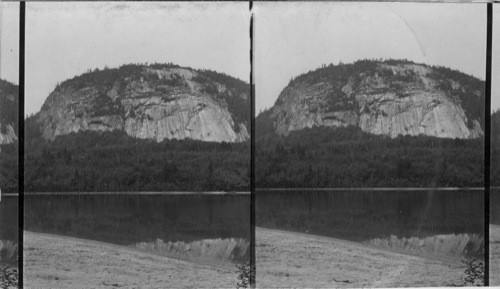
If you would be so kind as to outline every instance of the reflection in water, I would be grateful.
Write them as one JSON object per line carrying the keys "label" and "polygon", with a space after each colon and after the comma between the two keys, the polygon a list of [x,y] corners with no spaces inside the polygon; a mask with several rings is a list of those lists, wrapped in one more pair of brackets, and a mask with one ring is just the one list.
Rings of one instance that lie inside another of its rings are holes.
{"label": "reflection in water", "polygon": [[17,266],[18,256],[18,197],[10,196],[3,195],[0,204],[0,264],[5,263]]}
{"label": "reflection in water", "polygon": [[368,243],[381,247],[415,253],[423,251],[427,254],[438,251],[443,254],[455,255],[459,251],[463,254],[481,257],[484,246],[483,233],[484,229],[483,190],[473,191],[367,191],[316,191],[260,191],[256,193],[256,226],[303,232]]}
{"label": "reflection in water", "polygon": [[444,255],[460,257],[463,256],[474,256],[479,258],[483,258],[484,241],[483,236],[476,234],[466,234],[458,234],[438,235],[421,238],[416,237],[404,238],[406,237],[398,238],[392,234],[389,238],[381,239],[372,239],[364,242],[366,243],[378,247],[406,253],[431,256]]}
{"label": "reflection in water", "polygon": [[491,189],[490,196],[490,222],[491,224],[500,225],[500,189]]}
{"label": "reflection in water", "polygon": [[[185,251],[194,252],[197,242],[215,244],[212,240],[222,240],[216,245],[227,244],[226,249],[233,251],[234,261],[243,256],[248,257],[248,245],[250,237],[250,194],[241,195],[221,194],[216,195],[194,194],[175,195],[161,194],[151,195],[129,194],[118,195],[94,194],[77,195],[55,194],[51,195],[33,195],[25,196],[25,230],[84,238],[134,247],[170,256],[177,255],[181,243]],[[210,250],[201,251],[196,252],[210,254]],[[159,244],[177,244],[172,246]],[[245,250],[242,254],[237,250]],[[191,257],[206,257],[200,255]],[[234,247],[235,242],[240,245]]]}
{"label": "reflection in water", "polygon": [[134,245],[134,247],[150,252],[161,254],[159,255],[173,256],[186,259],[214,259],[224,261],[236,261],[243,262],[249,259],[249,248],[250,242],[246,239],[238,238],[222,239],[206,239],[198,241],[189,242],[179,241],[166,243],[159,239],[153,242],[142,242]]}
{"label": "reflection in water", "polygon": [[491,223],[489,227],[490,229],[490,242],[489,246],[490,256],[490,270],[489,274],[490,278],[490,286],[500,286],[500,189],[492,189],[490,196],[490,221]]}

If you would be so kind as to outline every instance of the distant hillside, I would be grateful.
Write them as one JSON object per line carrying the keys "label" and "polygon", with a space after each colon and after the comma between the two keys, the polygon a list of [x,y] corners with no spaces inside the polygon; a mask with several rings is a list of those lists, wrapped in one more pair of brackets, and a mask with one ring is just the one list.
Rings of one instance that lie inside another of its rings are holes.
{"label": "distant hillside", "polygon": [[123,131],[130,136],[143,139],[151,139],[159,142],[166,139],[191,139],[216,142],[245,142],[249,137],[250,109],[250,89],[247,83],[224,74],[208,70],[197,70],[172,64],[129,64],[117,68],[91,71],[58,84],[54,91],[48,96],[40,112],[35,115],[32,123],[44,139],[54,140],[57,136],[82,131]]}
{"label": "distant hillside", "polygon": [[[328,65],[293,78],[280,94],[273,107],[266,114],[258,117],[266,118],[265,131],[271,130],[282,135],[287,135],[292,131],[319,126],[339,127],[356,126],[366,133],[391,136],[393,139],[399,135],[424,135],[445,138],[456,138],[469,139],[482,137],[484,127],[484,82],[476,78],[457,71],[442,67],[435,67],[404,60],[389,60],[383,61],[361,60],[351,64]],[[258,123],[264,124],[262,119]]]}
{"label": "distant hillside", "polygon": [[12,143],[17,141],[18,131],[18,117],[19,107],[18,86],[1,79],[0,80],[0,144],[5,144]]}
{"label": "distant hillside", "polygon": [[260,113],[255,120],[256,144],[256,186],[260,188],[305,188],[354,187],[483,187],[484,119],[484,81],[451,69],[424,65],[405,60],[390,60],[382,61],[362,60],[351,64],[328,65],[293,78],[281,93],[273,107]]}
{"label": "distant hillside", "polygon": [[250,89],[247,83],[224,74],[208,70],[197,70],[168,63],[164,64],[134,64],[124,65],[119,68],[89,71],[59,84],[47,98],[40,111],[25,120],[25,189],[29,192],[110,191],[249,191],[250,156],[249,143],[250,111]]}
{"label": "distant hillside", "polygon": [[18,86],[1,79],[0,80],[0,187],[3,192],[17,192],[18,188],[18,119],[19,105]]}

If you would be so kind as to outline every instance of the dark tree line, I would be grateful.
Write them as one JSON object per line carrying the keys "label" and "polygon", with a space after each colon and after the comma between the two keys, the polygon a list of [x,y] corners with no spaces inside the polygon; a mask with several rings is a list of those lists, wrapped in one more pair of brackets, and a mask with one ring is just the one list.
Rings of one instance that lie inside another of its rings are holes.
{"label": "dark tree line", "polygon": [[0,146],[0,187],[2,190],[2,192],[13,192],[17,193],[18,189],[18,142],[17,142]]}
{"label": "dark tree line", "polygon": [[250,151],[250,143],[213,143],[190,140],[167,140],[160,143],[133,138],[120,131],[102,133],[87,131],[58,137],[52,142],[36,137],[26,139],[25,158],[25,189],[30,192],[87,191],[249,191]]}
{"label": "dark tree line", "polygon": [[269,131],[269,123],[256,121],[256,186],[262,188],[299,188],[358,187],[483,187],[483,158],[484,144],[483,139],[468,140],[454,139],[446,139],[424,136],[400,136],[394,139],[388,137],[368,134],[355,127],[338,128],[318,127],[291,132],[286,138],[273,133],[260,134],[260,125],[264,125],[262,131]]}
{"label": "dark tree line", "polygon": [[490,163],[491,169],[490,182],[492,186],[500,186],[500,110],[498,110],[492,114],[491,119],[491,139],[490,137],[491,145],[491,159]]}

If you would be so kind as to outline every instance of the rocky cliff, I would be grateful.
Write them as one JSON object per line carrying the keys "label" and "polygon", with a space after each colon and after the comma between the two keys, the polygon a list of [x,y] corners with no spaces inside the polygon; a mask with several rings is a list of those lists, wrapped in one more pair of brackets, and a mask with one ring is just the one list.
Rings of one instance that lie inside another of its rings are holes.
{"label": "rocky cliff", "polygon": [[249,139],[250,108],[249,85],[242,81],[223,74],[207,70],[196,70],[171,64],[154,64],[152,65],[125,65],[120,68],[90,71],[60,84],[48,97],[39,113],[35,117],[35,121],[39,127],[42,137],[51,140],[58,136],[86,130],[101,131],[121,130],[134,137],[154,140],[158,142],[167,139],[183,139],[188,138],[197,140],[219,142],[240,142]]}
{"label": "rocky cliff", "polygon": [[18,113],[19,109],[18,102],[18,88],[17,86],[6,81],[0,79],[0,144],[8,144],[17,141],[18,129]]}
{"label": "rocky cliff", "polygon": [[454,70],[441,67],[433,67],[404,60],[395,60],[379,61],[364,60],[353,63],[325,66],[292,79],[288,86],[284,88],[273,107],[265,113],[272,123],[272,131],[285,136],[291,131],[316,126],[332,126],[337,127],[350,125],[360,127],[364,132],[381,135],[386,135],[394,138],[400,135],[423,135],[447,138],[471,139],[483,136],[484,114],[484,82],[478,79]]}

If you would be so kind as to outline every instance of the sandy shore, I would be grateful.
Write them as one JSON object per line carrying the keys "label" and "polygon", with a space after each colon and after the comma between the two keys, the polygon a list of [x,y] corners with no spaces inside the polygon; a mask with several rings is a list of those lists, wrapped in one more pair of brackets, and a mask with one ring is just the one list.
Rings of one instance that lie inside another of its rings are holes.
{"label": "sandy shore", "polygon": [[24,232],[24,288],[72,288],[76,289],[81,288],[236,288],[237,279],[236,266],[227,263],[202,264],[159,256],[126,247],[88,240],[44,234]]}
{"label": "sandy shore", "polygon": [[447,262],[387,251],[371,247],[358,243],[331,238],[269,229],[256,228],[256,270],[257,288],[307,288],[370,287],[435,287],[459,284],[464,273],[465,267],[459,260],[448,260]]}
{"label": "sandy shore", "polygon": [[500,286],[500,226],[496,225],[490,225],[490,270],[489,274],[490,278],[489,286]]}

